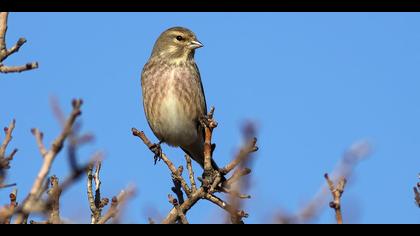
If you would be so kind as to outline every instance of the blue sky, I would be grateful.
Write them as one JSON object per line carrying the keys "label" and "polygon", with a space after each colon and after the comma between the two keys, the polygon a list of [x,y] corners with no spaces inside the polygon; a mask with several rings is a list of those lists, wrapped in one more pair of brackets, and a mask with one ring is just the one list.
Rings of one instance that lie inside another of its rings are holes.
{"label": "blue sky", "polygon": [[[20,200],[26,195],[42,161],[30,131],[34,126],[44,131],[47,145],[58,134],[60,127],[50,109],[50,97],[56,96],[65,111],[69,112],[71,99],[77,97],[84,98],[82,122],[84,131],[96,134],[95,143],[80,150],[80,160],[85,162],[94,151],[101,150],[106,154],[102,174],[104,196],[113,196],[129,184],[137,185],[137,194],[125,210],[125,222],[146,223],[149,216],[165,215],[171,207],[167,201],[171,185],[169,172],[162,162],[154,167],[150,151],[129,133],[132,126],[142,129],[155,141],[143,114],[140,86],[140,71],[150,54],[154,41],[163,30],[176,25],[191,28],[206,47],[197,50],[196,60],[200,68],[208,104],[215,106],[219,127],[215,130],[214,141],[217,145],[215,159],[222,165],[228,162],[241,143],[241,126],[246,119],[257,123],[260,149],[255,157],[252,178],[251,200],[244,207],[251,215],[245,222],[253,223],[268,222],[280,209],[295,212],[316,193],[320,185],[324,184],[323,174],[332,170],[346,149],[358,140],[370,140],[374,149],[373,155],[358,165],[343,198],[344,221],[351,223],[420,223],[420,212],[414,203],[412,190],[420,168],[420,111],[418,105],[420,98],[420,32],[418,25],[420,14],[416,13],[11,13],[9,19],[8,44],[12,44],[22,35],[29,40],[20,52],[7,60],[6,64],[20,64],[35,60],[39,61],[40,69],[20,74],[0,75],[1,126],[5,126],[15,117],[17,125],[12,146],[19,149],[8,181],[18,183]],[[89,222],[89,211],[84,180],[68,190],[62,198],[63,205],[62,216],[78,222]],[[221,209],[201,201],[188,215],[191,223],[220,222]],[[69,172],[64,152],[57,159],[52,172],[62,178]],[[164,146],[164,150],[178,165],[183,164],[183,156],[180,150]],[[326,208],[315,223],[334,223],[333,211]],[[0,199],[7,199],[8,191],[0,190]]]}

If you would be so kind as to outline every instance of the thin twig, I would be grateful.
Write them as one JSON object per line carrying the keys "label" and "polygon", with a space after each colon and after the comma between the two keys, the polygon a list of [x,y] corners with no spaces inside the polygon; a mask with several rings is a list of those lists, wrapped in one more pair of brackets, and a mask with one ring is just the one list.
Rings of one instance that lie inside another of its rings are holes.
{"label": "thin twig", "polygon": [[38,148],[40,152],[42,157],[45,157],[47,153],[47,150],[43,142],[43,133],[38,130],[40,129],[34,128],[31,131],[32,133],[35,137],[38,147]]}
{"label": "thin twig", "polygon": [[[347,179],[351,176],[355,168],[359,162],[367,158],[372,152],[372,148],[369,142],[365,141],[361,141],[353,144],[349,149],[345,151],[337,165],[332,172],[330,178],[334,181],[339,181],[339,177],[344,177]],[[318,191],[310,201],[306,204],[296,213],[287,215],[283,214],[279,214],[279,222],[285,222],[308,223],[315,219],[325,207],[329,197],[330,191],[328,185],[322,184]]]}
{"label": "thin twig", "polygon": [[336,186],[334,185],[333,181],[329,178],[328,174],[325,174],[324,176],[328,184],[331,193],[333,197],[333,201],[330,202],[329,206],[335,210],[335,212],[337,224],[343,224],[342,214],[341,209],[341,198],[347,181],[345,178],[341,178]]}
{"label": "thin twig", "polygon": [[130,187],[125,190],[121,191],[121,193],[116,197],[114,196],[111,201],[111,205],[107,212],[105,214],[97,223],[98,224],[103,224],[107,223],[111,218],[117,219],[121,209],[122,205],[125,204],[128,199],[129,198],[133,196],[135,191],[132,187]]}
{"label": "thin twig", "polygon": [[17,217],[16,223],[22,223],[29,213],[33,210],[34,206],[37,202],[43,192],[43,188],[46,178],[50,171],[54,160],[57,155],[61,150],[66,139],[70,134],[77,117],[81,115],[81,107],[83,103],[79,98],[78,100],[73,100],[72,103],[73,109],[70,115],[66,121],[66,123],[61,133],[54,141],[50,148],[44,156],[43,163],[39,172],[35,180],[28,196],[25,200],[22,205],[22,212],[24,213]]}
{"label": "thin twig", "polygon": [[193,191],[194,193],[197,189],[194,175],[194,170],[193,172],[191,157],[189,155],[185,155],[187,166],[187,167],[189,174],[189,178],[191,186],[192,193]]}
{"label": "thin twig", "polygon": [[13,119],[9,125],[9,126],[4,128],[5,135],[6,135],[0,147],[0,159],[1,159],[5,158],[5,154],[7,147],[12,139],[12,134],[15,127],[16,121]]}
{"label": "thin twig", "polygon": [[215,109],[216,108],[212,107],[211,108],[206,117],[205,117],[201,120],[202,126],[203,126],[205,131],[204,150],[204,169],[205,173],[211,173],[213,168],[211,163],[212,157],[212,145],[211,140],[212,142],[212,137],[213,129],[217,127],[217,123],[213,118]]}
{"label": "thin twig", "polygon": [[189,223],[185,215],[181,209],[180,208],[179,204],[180,204],[173,196],[169,194],[168,196],[169,202],[173,205],[177,212],[181,224],[189,224]]}
{"label": "thin twig", "polygon": [[[174,184],[174,188],[173,186],[172,190],[177,196],[177,197],[179,204],[182,204],[184,201],[183,193],[181,187],[182,189],[181,183],[176,176],[172,176],[172,180]],[[184,167],[180,166],[177,171],[177,176],[182,176],[183,168]],[[188,198],[190,195],[189,193]]]}
{"label": "thin twig", "polygon": [[241,148],[239,152],[233,160],[228,164],[220,170],[223,174],[229,173],[232,170],[237,166],[252,153],[257,151],[258,149],[257,145],[256,147],[257,140],[255,137],[250,140],[247,143],[243,148]]}
{"label": "thin twig", "polygon": [[[183,204],[179,206],[179,210],[183,212],[184,214],[196,204],[200,199],[204,197],[205,192],[203,188],[201,188],[199,189],[191,195],[191,197],[185,200]],[[164,220],[163,219],[162,224],[172,224],[176,222],[179,217],[179,211],[174,207],[168,214]]]}
{"label": "thin twig", "polygon": [[[101,199],[101,194],[100,189],[101,183],[99,174],[101,169],[101,161],[99,161],[96,166],[96,170],[94,175],[93,172],[93,164],[89,166],[88,170],[88,174],[87,189],[89,203],[91,211],[91,224],[96,224],[100,219],[102,215],[102,209],[109,203],[109,199],[105,198]],[[94,179],[95,185],[95,194],[93,194],[93,187],[92,183]]]}
{"label": "thin twig", "polygon": [[249,216],[246,212],[242,210],[238,210],[233,206],[232,205],[227,203],[221,199],[214,195],[207,193],[206,193],[204,197],[208,200],[212,202],[228,212],[231,218],[232,223],[237,224],[244,224],[242,218],[246,218]]}
{"label": "thin twig", "polygon": [[59,185],[59,181],[57,177],[55,175],[50,178],[51,189],[48,191],[48,195],[49,195],[51,200],[50,209],[50,214],[48,222],[51,224],[61,224],[60,213],[59,208],[60,210],[60,203],[61,189]]}
{"label": "thin twig", "polygon": [[6,150],[13,137],[12,136],[15,126],[16,122],[14,118],[9,125],[9,126],[4,128],[5,136],[5,137],[0,147],[0,188],[10,187],[11,185],[4,184],[3,182],[5,179],[5,170],[10,168],[10,162],[13,160],[14,156],[18,150],[14,149],[7,157],[6,154]]}
{"label": "thin twig", "polygon": [[6,218],[4,222],[4,224],[10,224],[11,222],[12,214],[17,206],[17,189],[15,189],[10,193],[9,197],[10,199],[10,203],[8,209],[8,210],[10,213]]}
{"label": "thin twig", "polygon": [[140,131],[135,128],[132,128],[132,134],[137,137],[141,139],[146,146],[156,155],[160,155],[160,157],[168,167],[171,172],[173,177],[180,181],[182,187],[185,193],[189,196],[191,195],[191,191],[187,183],[184,178],[180,175],[179,176],[178,170],[175,166],[163,152],[157,153],[157,152],[154,148],[155,146],[147,137],[143,131]]}
{"label": "thin twig", "polygon": [[13,46],[8,50],[6,46],[6,37],[8,17],[8,12],[0,12],[0,73],[10,73],[21,72],[38,68],[38,62],[36,62],[26,63],[25,65],[17,66],[5,66],[2,62],[8,58],[11,55],[19,51],[19,49],[28,41],[24,38],[19,38],[19,39],[14,46]]}

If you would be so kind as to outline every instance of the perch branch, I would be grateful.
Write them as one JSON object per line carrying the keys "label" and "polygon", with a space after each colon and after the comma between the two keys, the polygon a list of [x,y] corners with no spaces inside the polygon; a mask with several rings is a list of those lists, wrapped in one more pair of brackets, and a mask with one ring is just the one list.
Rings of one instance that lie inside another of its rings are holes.
{"label": "perch branch", "polygon": [[212,145],[211,140],[212,142],[212,137],[213,129],[217,127],[217,122],[213,119],[215,108],[211,107],[210,111],[208,113],[205,117],[201,119],[201,123],[204,128],[205,133],[204,150],[204,172],[207,173],[211,173],[213,168],[212,167],[211,163],[212,155]]}
{"label": "perch branch", "polygon": [[155,146],[147,137],[143,131],[140,131],[135,128],[132,128],[132,134],[137,137],[141,139],[146,146],[156,155],[160,155],[160,157],[168,167],[172,174],[173,178],[174,178],[180,182],[183,189],[185,193],[189,196],[191,195],[191,191],[187,183],[184,178],[180,175],[179,176],[178,170],[175,166],[163,152],[159,151],[156,150]]}

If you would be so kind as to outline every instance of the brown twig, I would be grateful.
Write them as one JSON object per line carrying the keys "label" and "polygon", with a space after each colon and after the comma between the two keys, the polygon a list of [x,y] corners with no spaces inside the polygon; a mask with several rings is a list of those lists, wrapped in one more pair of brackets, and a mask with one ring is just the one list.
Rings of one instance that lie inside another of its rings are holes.
{"label": "brown twig", "polygon": [[10,163],[13,159],[18,150],[14,149],[7,157],[6,155],[6,151],[8,146],[13,138],[12,135],[15,127],[16,121],[13,119],[9,125],[9,126],[4,128],[5,136],[5,137],[0,147],[0,188],[4,188],[14,186],[14,184],[5,184],[3,183],[5,179],[5,170],[10,168]]}
{"label": "brown twig", "polygon": [[54,174],[50,179],[51,189],[47,192],[51,200],[51,202],[49,205],[50,211],[50,215],[48,221],[51,224],[61,224],[60,213],[60,203],[61,189],[59,185],[59,181],[57,177]]}
{"label": "brown twig", "polygon": [[[96,166],[95,174],[93,174],[93,165],[90,165],[88,169],[87,193],[91,212],[91,224],[96,224],[101,219],[102,213],[102,209],[109,203],[109,199],[105,198],[101,199],[101,194],[100,189],[101,183],[99,174],[101,169],[101,162],[99,161]],[[92,182],[94,181],[95,183],[95,194],[93,194],[93,187]]]}
{"label": "brown twig", "polygon": [[[7,208],[7,213],[5,213],[5,218],[1,217],[0,218],[1,223],[4,224],[10,224],[12,216],[14,211],[17,206],[17,189],[14,189],[10,194],[9,196],[10,202],[9,206]],[[4,219],[4,223],[3,221],[2,219]]]}
{"label": "brown twig", "polygon": [[8,18],[8,12],[0,12],[0,73],[10,73],[21,72],[38,68],[38,63],[36,62],[27,63],[27,64],[20,66],[5,66],[2,62],[8,58],[11,55],[19,51],[19,49],[28,41],[24,38],[19,38],[19,39],[14,46],[7,50],[6,43],[7,24]]}
{"label": "brown twig", "polygon": [[182,224],[189,224],[189,223],[185,215],[181,209],[180,210],[179,202],[173,196],[169,194],[168,196],[169,202],[173,205],[177,212],[178,216],[180,220],[179,222]]}
{"label": "brown twig", "polygon": [[194,174],[194,170],[193,172],[191,157],[189,155],[185,155],[187,168],[189,173],[189,178],[191,186],[191,191],[194,192],[197,190]]}
{"label": "brown twig", "polygon": [[119,214],[121,210],[122,205],[125,204],[128,199],[129,198],[133,196],[135,191],[132,187],[130,187],[125,190],[121,191],[121,193],[116,197],[114,196],[111,201],[111,205],[107,212],[105,214],[97,223],[98,224],[104,224],[108,222],[111,218],[117,219]]}
{"label": "brown twig", "polygon": [[132,134],[137,137],[141,139],[146,146],[156,155],[160,155],[160,157],[168,167],[172,174],[172,177],[179,181],[180,182],[183,189],[187,196],[191,196],[191,191],[187,183],[184,178],[180,175],[179,176],[178,170],[175,166],[164,153],[160,151],[156,151],[155,146],[147,137],[143,131],[140,131],[135,128],[132,128]]}
{"label": "brown twig", "polygon": [[335,186],[333,181],[329,178],[328,174],[325,174],[324,176],[326,180],[329,187],[329,189],[333,197],[333,201],[330,202],[329,206],[335,210],[335,212],[337,224],[343,224],[342,214],[341,209],[341,199],[347,180],[343,177],[339,180],[338,184]]}
{"label": "brown twig", "polygon": [[43,164],[40,170],[36,180],[33,185],[30,192],[31,195],[35,195],[37,194],[50,170],[53,162],[56,156],[61,150],[66,139],[70,134],[72,130],[73,125],[77,118],[81,113],[80,109],[83,103],[82,100],[73,100],[72,104],[73,108],[72,112],[67,120],[63,130],[61,134],[56,138],[50,148],[45,155]]}
{"label": "brown twig", "polygon": [[239,152],[233,160],[228,164],[220,170],[223,174],[229,173],[232,170],[242,162],[252,153],[258,151],[258,147],[256,146],[257,140],[255,137],[250,140],[247,143],[243,148],[241,148]]}
{"label": "brown twig", "polygon": [[209,193],[206,193],[204,197],[208,200],[212,202],[228,212],[231,218],[231,222],[235,224],[244,224],[243,218],[247,218],[249,216],[246,212],[242,210],[238,210],[232,205],[227,203],[221,199],[216,196]]}
{"label": "brown twig", "polygon": [[205,174],[207,173],[211,173],[213,168],[211,164],[212,160],[212,145],[211,140],[212,142],[212,137],[213,129],[217,127],[217,122],[213,119],[215,108],[213,107],[212,106],[206,117],[203,117],[203,119],[201,119],[201,123],[204,128],[205,132],[204,147],[204,170]]}
{"label": "brown twig", "polygon": [[9,126],[4,128],[5,135],[6,135],[0,147],[0,159],[2,159],[6,158],[5,155],[5,154],[7,147],[12,139],[12,134],[15,127],[16,121],[13,119]]}
{"label": "brown twig", "polygon": [[195,205],[198,201],[204,197],[205,192],[204,188],[201,188],[192,194],[190,198],[186,199],[182,205],[180,205],[178,210],[174,208],[170,211],[166,217],[162,222],[162,224],[172,224],[176,222],[179,217],[179,209],[184,214]]}
{"label": "brown twig", "polygon": [[247,168],[243,168],[245,169],[240,169],[236,170],[230,178],[226,181],[225,185],[228,186],[232,185],[233,184],[237,181],[244,176],[249,175],[251,173],[251,169]]}
{"label": "brown twig", "polygon": [[[165,162],[172,174],[175,186],[174,191],[180,200],[174,204],[172,196],[169,196],[170,201],[174,206],[162,222],[164,224],[172,224],[178,222],[187,222],[183,218],[190,209],[201,199],[207,200],[224,209],[231,215],[232,222],[237,223],[243,223],[243,218],[249,215],[243,211],[238,210],[233,206],[216,197],[213,193],[222,192],[228,193],[237,198],[242,199],[251,197],[235,191],[228,191],[225,187],[235,182],[240,178],[251,173],[250,169],[246,168],[242,168],[234,173],[232,177],[226,181],[223,177],[231,171],[248,157],[250,153],[257,151],[256,142],[255,138],[245,147],[241,151],[235,159],[223,169],[219,170],[213,170],[211,165],[214,146],[211,141],[213,129],[217,127],[217,122],[213,119],[214,111],[214,106],[207,115],[201,118],[200,122],[203,127],[205,132],[204,155],[204,171],[203,175],[204,179],[199,177],[198,178],[202,183],[201,187],[197,189],[194,176],[194,172],[192,167],[191,158],[187,155],[185,156],[191,185],[191,190],[182,176],[182,169],[175,167],[166,155],[151,142],[142,131],[132,128],[132,134],[140,138],[147,147],[157,156],[159,156]],[[180,187],[176,188],[178,180],[188,197],[182,202]],[[228,184],[221,186],[222,180]]]}
{"label": "brown twig", "polygon": [[16,223],[22,223],[27,216],[33,209],[34,205],[38,204],[38,200],[43,192],[46,178],[50,171],[54,160],[57,155],[61,150],[65,141],[72,131],[75,122],[77,117],[81,115],[81,107],[83,103],[81,99],[71,101],[73,109],[70,115],[66,121],[65,125],[60,135],[55,139],[50,148],[46,153],[43,160],[43,163],[37,176],[33,184],[28,196],[25,200],[22,205],[22,214],[19,215],[16,220]]}
{"label": "brown twig", "polygon": [[[172,176],[172,180],[174,184],[174,187],[172,187],[172,191],[177,195],[177,197],[179,204],[182,204],[184,201],[183,193],[182,190],[181,181],[178,180],[180,179],[175,176]],[[183,168],[184,167],[180,166],[177,171],[177,176],[182,176]],[[189,195],[188,198],[190,195],[189,193]]]}
{"label": "brown twig", "polygon": [[[365,141],[354,143],[348,150],[345,151],[345,152],[332,173],[330,178],[335,182],[340,180],[338,179],[341,177],[348,179],[352,175],[353,171],[358,163],[368,157],[372,151],[372,148],[369,142]],[[296,213],[287,215],[283,214],[279,214],[279,222],[284,222],[305,223],[313,221],[320,213],[322,209],[326,206],[330,192],[328,185],[323,184],[313,198],[301,209]]]}
{"label": "brown twig", "polygon": [[40,152],[42,157],[45,157],[47,153],[47,150],[43,142],[43,133],[38,130],[40,129],[34,128],[31,131],[32,133],[35,137],[36,143],[37,141],[38,148]]}

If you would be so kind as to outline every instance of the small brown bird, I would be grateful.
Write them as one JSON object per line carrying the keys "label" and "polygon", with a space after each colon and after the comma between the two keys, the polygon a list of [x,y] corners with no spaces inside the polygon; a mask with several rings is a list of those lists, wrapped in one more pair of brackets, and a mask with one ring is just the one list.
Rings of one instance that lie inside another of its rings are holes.
{"label": "small brown bird", "polygon": [[[203,46],[197,39],[196,35],[190,30],[182,27],[173,27],[163,32],[156,41],[151,56],[142,71],[141,80],[144,111],[150,127],[161,143],[166,143],[171,146],[180,147],[193,159],[203,167],[204,163],[204,130],[199,121],[199,118],[207,114],[207,110],[205,97],[199,71],[194,59],[195,50]],[[213,168],[218,169],[213,160]]]}

